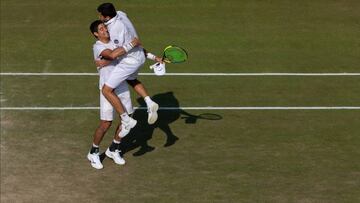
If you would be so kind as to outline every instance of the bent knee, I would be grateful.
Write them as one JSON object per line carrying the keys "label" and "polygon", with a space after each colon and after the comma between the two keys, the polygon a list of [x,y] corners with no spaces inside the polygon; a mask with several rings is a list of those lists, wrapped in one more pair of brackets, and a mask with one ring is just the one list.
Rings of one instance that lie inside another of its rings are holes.
{"label": "bent knee", "polygon": [[112,121],[109,121],[101,120],[99,128],[104,131],[107,131],[110,127],[112,125]]}
{"label": "bent knee", "polygon": [[103,94],[110,93],[114,90],[114,89],[106,85],[105,84],[102,88],[102,90],[101,90]]}
{"label": "bent knee", "polygon": [[139,80],[135,79],[133,80],[127,80],[127,83],[133,87],[139,84],[141,84],[141,82]]}

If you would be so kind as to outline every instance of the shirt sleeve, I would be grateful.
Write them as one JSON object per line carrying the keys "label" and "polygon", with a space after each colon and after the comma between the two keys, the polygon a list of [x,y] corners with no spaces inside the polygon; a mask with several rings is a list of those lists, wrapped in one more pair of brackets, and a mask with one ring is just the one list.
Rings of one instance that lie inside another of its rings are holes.
{"label": "shirt sleeve", "polygon": [[136,31],[134,26],[128,17],[127,14],[121,11],[117,11],[118,16],[120,16],[121,20],[129,30],[132,34],[133,36],[138,38],[138,35]]}
{"label": "shirt sleeve", "polygon": [[127,31],[125,26],[122,22],[118,21],[116,22],[116,26],[113,27],[115,28],[111,31],[113,34],[111,38],[116,47],[122,47],[124,45],[126,37],[126,33]]}
{"label": "shirt sleeve", "polygon": [[100,60],[102,58],[100,54],[106,49],[108,49],[103,45],[99,44],[95,44],[93,45],[93,49],[94,59],[96,60]]}

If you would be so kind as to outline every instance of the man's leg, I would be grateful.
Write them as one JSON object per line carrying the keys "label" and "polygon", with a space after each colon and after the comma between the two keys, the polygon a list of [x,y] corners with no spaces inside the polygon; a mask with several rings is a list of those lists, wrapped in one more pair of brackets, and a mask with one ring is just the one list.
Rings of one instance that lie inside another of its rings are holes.
{"label": "man's leg", "polygon": [[115,109],[118,114],[121,115],[125,113],[125,112],[120,100],[114,92],[114,89],[110,87],[105,84],[102,89],[102,92],[105,97],[111,104]]}
{"label": "man's leg", "polygon": [[[118,126],[115,133],[113,141],[108,149],[107,149],[105,154],[110,158],[114,160],[115,163],[121,165],[125,164],[125,160],[123,158],[122,159],[120,146],[122,135],[120,132],[120,127]],[[120,99],[125,109],[128,114],[132,114],[134,112],[131,99],[130,97],[130,93],[128,87],[126,83],[121,83],[114,91],[119,99]]]}
{"label": "man's leg", "polygon": [[130,80],[131,79],[127,80],[128,84],[132,86],[137,93],[145,100],[147,106],[148,112],[148,123],[150,124],[154,124],[156,121],[158,117],[157,111],[159,107],[158,104],[153,101],[149,96],[145,87],[139,80],[136,79]]}
{"label": "man's leg", "polygon": [[119,165],[123,165],[126,163],[124,159],[121,156],[121,152],[120,148],[121,138],[119,135],[120,131],[120,125],[118,125],[115,133],[114,138],[110,146],[106,151],[105,153],[107,157],[112,158],[115,163]]}
{"label": "man's leg", "polygon": [[91,147],[90,151],[87,156],[88,159],[91,163],[92,167],[96,168],[97,169],[102,169],[103,167],[102,162],[101,164],[100,158],[99,145],[108,129],[110,128],[112,121],[108,121],[102,120],[101,119],[100,124],[96,130],[94,135],[92,147]]}
{"label": "man's leg", "polygon": [[144,86],[139,80],[135,79],[133,80],[127,80],[127,82],[130,86],[134,87],[133,88],[137,93],[137,94],[143,98],[147,97],[148,95],[146,88]]}
{"label": "man's leg", "polygon": [[114,91],[117,96],[120,100],[124,108],[124,109],[128,115],[133,114],[134,112],[134,111],[131,99],[130,91],[129,90],[128,85],[125,81],[119,85]]}
{"label": "man's leg", "polygon": [[136,124],[137,123],[136,120],[135,120],[128,116],[127,112],[125,112],[124,108],[120,100],[116,94],[115,95],[114,89],[109,86],[105,84],[102,89],[102,92],[106,99],[109,101],[116,111],[116,112],[120,114],[121,122],[121,131],[119,135],[119,136],[123,137],[127,135],[130,131]]}
{"label": "man's leg", "polygon": [[93,145],[98,146],[99,146],[99,145],[108,129],[109,129],[112,123],[112,121],[109,121],[101,120],[99,125],[95,132],[93,141]]}

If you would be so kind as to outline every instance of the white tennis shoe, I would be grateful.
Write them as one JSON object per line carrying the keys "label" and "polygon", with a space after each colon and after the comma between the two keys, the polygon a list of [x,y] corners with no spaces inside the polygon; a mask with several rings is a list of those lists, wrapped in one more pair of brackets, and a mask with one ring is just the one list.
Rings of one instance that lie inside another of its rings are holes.
{"label": "white tennis shoe", "polygon": [[125,164],[125,160],[121,157],[120,152],[121,151],[117,149],[113,152],[111,152],[109,148],[108,148],[105,153],[107,157],[111,158],[111,160],[112,158],[114,162],[119,165],[123,165]]}
{"label": "white tennis shoe", "polygon": [[158,114],[157,112],[159,108],[159,105],[157,103],[153,102],[148,106],[147,110],[148,114],[148,122],[150,125],[155,123],[156,122],[158,118]]}
{"label": "white tennis shoe", "polygon": [[95,153],[91,154],[90,151],[87,156],[87,158],[90,162],[92,167],[96,169],[102,169],[103,167],[103,166],[100,160],[100,155],[99,153]]}
{"label": "white tennis shoe", "polygon": [[126,122],[123,120],[121,120],[121,130],[118,135],[121,138],[125,137],[130,131],[130,130],[136,126],[137,122],[136,120],[130,117],[129,116],[129,120]]}

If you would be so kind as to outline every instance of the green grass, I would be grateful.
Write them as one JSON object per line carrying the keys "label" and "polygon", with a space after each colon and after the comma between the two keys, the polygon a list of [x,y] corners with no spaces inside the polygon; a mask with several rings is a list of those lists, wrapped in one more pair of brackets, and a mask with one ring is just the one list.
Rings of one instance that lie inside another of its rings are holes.
{"label": "green grass", "polygon": [[[97,123],[97,111],[7,112],[2,112],[2,162],[1,169],[3,176],[2,198],[9,201],[18,198],[36,201],[59,200],[65,199],[75,202],[87,202],[94,199],[99,202],[107,201],[134,202],[247,202],[259,201],[288,202],[308,201],[313,202],[351,202],[359,199],[357,192],[359,165],[358,159],[360,139],[356,135],[359,130],[358,111],[343,111],[339,112],[329,111],[274,111],[249,111],[245,112],[219,111],[211,112],[222,116],[222,120],[217,121],[199,120],[194,124],[186,124],[181,118],[170,124],[171,129],[180,140],[168,148],[162,147],[166,139],[162,131],[156,128],[148,144],[156,149],[140,157],[131,156],[137,148],[124,155],[129,164],[123,167],[116,166],[109,160],[105,158],[103,170],[97,171],[91,168],[85,158],[91,139],[91,135]],[[101,146],[103,150],[111,140],[110,135],[105,138]],[[204,111],[190,111],[195,115]]]}
{"label": "green grass", "polygon": [[[213,110],[160,111],[158,123],[153,127],[146,125],[146,111],[137,110],[134,117],[140,122],[127,138],[126,166],[118,167],[108,159],[103,160],[104,170],[92,169],[86,158],[99,117],[97,110],[30,111],[1,110],[1,202],[290,202],[359,202],[360,172],[359,110],[253,110],[249,111]],[[186,63],[166,66],[169,72],[360,72],[359,1],[307,0],[298,2],[281,0],[231,1],[202,0],[166,1],[133,0],[116,2],[116,6],[127,12],[134,23],[145,47],[158,55],[167,44],[175,44],[186,48],[190,58]],[[97,18],[96,6],[103,1],[69,1],[1,0],[1,43],[0,64],[1,72],[96,72],[92,59],[91,47],[94,40],[89,31],[89,24]],[[305,77],[268,76],[264,77],[244,77],[140,76],[152,96],[163,106],[360,106],[359,76]],[[43,107],[98,106],[97,76],[1,76],[1,107]],[[169,137],[163,130],[167,126],[179,140],[169,147],[163,147]],[[114,125],[99,147],[103,151],[110,144],[114,131]],[[217,114],[221,120],[195,119],[203,113]],[[136,157],[142,146],[156,149]],[[140,106],[136,97],[132,92],[133,106]],[[147,62],[141,72],[150,72]]]}
{"label": "green grass", "polygon": [[[360,15],[358,11],[360,3],[355,0],[341,2],[329,0],[292,2],[279,0],[275,1],[233,1],[183,1],[179,3],[175,1],[159,1],[155,2],[145,1],[120,2],[115,5],[126,11],[134,22],[145,46],[154,52],[160,54],[162,49],[169,44],[176,44],[184,47],[189,51],[190,59],[186,65],[181,65],[178,71],[191,72],[348,72],[356,72],[359,67],[360,42],[358,37],[359,31],[358,27]],[[97,18],[96,7],[101,1],[33,1],[4,0],[1,4],[1,59],[1,67],[3,71],[20,71],[25,72],[31,70],[39,72],[86,72],[95,71],[92,62],[91,46],[94,40],[89,31],[89,24]]]}
{"label": "green grass", "polygon": [[[153,95],[169,92],[174,92],[174,95],[179,102],[181,106],[291,106],[357,106],[360,102],[360,94],[355,94],[360,84],[360,80],[358,76],[332,77],[285,77],[281,76],[277,77],[215,77],[171,76],[167,77],[145,76],[138,77],[146,86],[149,92]],[[4,106],[99,106],[99,101],[98,80],[97,76],[36,76],[32,77],[14,76],[9,76],[2,79],[1,84],[4,87],[2,91],[4,96],[7,100],[2,102]],[[135,103],[136,94],[132,94]]]}

